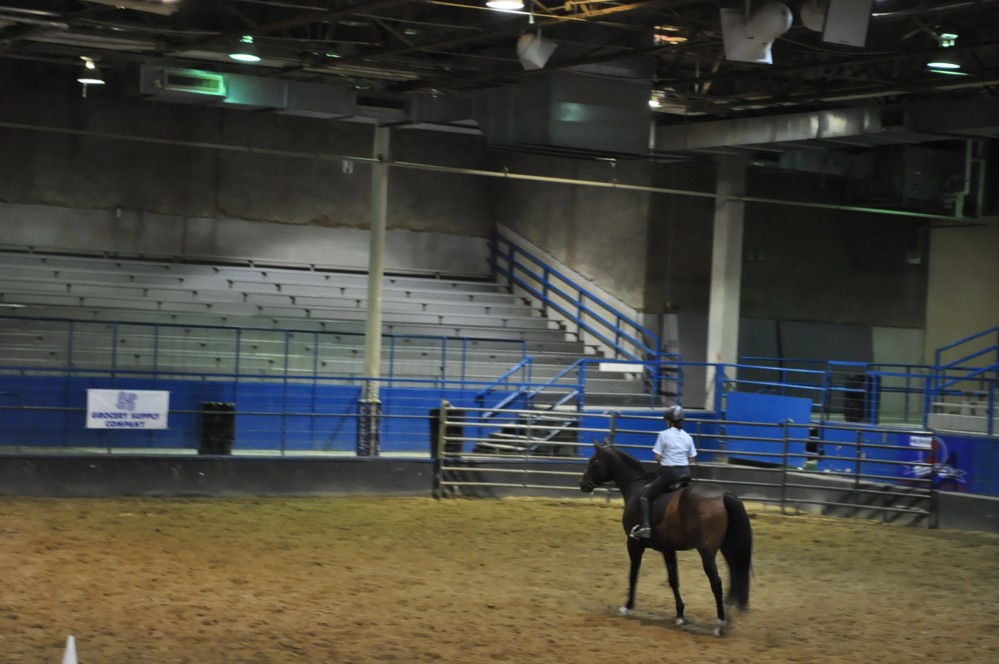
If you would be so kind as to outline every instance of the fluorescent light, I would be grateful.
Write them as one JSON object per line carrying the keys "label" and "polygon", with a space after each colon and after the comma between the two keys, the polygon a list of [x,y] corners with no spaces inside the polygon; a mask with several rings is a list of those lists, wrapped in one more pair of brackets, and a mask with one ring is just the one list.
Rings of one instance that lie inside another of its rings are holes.
{"label": "fluorescent light", "polygon": [[493,9],[508,11],[515,11],[524,9],[524,4],[523,0],[487,0],[486,6]]}
{"label": "fluorescent light", "polygon": [[955,61],[949,60],[943,60],[926,63],[927,68],[934,70],[956,70],[961,69],[961,65]]}

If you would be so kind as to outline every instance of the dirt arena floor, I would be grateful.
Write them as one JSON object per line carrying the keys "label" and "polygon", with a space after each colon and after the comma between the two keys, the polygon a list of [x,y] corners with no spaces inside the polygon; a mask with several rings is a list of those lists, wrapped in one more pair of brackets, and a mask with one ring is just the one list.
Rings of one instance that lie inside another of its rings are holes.
{"label": "dirt arena floor", "polygon": [[999,536],[935,531],[807,516],[785,516],[750,505],[756,539],[751,611],[736,616],[728,637],[710,635],[714,620],[712,599],[695,553],[681,553],[680,572],[690,626],[676,628],[661,556],[648,553],[639,583],[636,616],[618,616],[627,588],[627,557],[617,504],[598,499],[433,500],[428,498],[178,499],[0,499],[0,663],[59,663],[68,634],[75,636],[80,664],[333,662],[340,663],[425,662],[690,662],[694,663],[873,662],[999,662]]}

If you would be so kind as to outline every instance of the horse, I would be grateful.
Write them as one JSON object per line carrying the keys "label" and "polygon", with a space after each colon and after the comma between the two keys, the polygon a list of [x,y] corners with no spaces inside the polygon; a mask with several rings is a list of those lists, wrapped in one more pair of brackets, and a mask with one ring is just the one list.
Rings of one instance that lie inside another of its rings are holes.
{"label": "horse", "polygon": [[[727,626],[726,604],[734,604],[740,609],[748,609],[752,552],[752,528],[744,506],[736,496],[719,486],[705,483],[693,483],[656,498],[650,509],[651,535],[649,539],[628,538],[627,546],[630,562],[628,602],[619,610],[622,615],[632,615],[635,604],[636,583],[644,552],[648,547],[661,552],[666,564],[669,584],[674,596],[676,608],[675,625],[685,625],[684,606],[679,590],[677,551],[697,549],[716,602],[717,616],[716,636],[722,636]],[[620,490],[625,502],[622,520],[624,531],[627,535],[640,520],[638,498],[649,477],[642,463],[618,448],[594,442],[595,450],[579,483],[581,491],[589,494],[598,486],[612,481]],[[727,563],[730,579],[728,597],[723,602],[721,581],[716,563],[716,554],[720,549]]]}

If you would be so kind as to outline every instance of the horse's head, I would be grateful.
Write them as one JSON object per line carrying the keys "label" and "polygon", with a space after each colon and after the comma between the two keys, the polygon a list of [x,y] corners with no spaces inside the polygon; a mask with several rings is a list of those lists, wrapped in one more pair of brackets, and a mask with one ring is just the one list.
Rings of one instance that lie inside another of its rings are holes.
{"label": "horse's head", "polygon": [[611,475],[609,466],[607,460],[607,446],[598,444],[594,442],[594,453],[589,459],[587,467],[579,483],[581,491],[586,493],[590,493],[598,486],[611,480]]}

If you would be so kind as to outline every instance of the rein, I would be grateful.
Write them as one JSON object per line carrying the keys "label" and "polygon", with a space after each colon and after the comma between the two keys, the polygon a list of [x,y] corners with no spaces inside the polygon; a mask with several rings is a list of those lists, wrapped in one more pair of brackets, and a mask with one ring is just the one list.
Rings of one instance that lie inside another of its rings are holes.
{"label": "rein", "polygon": [[[598,487],[605,488],[609,488],[618,484],[613,477],[613,472],[611,477],[601,482],[594,482],[587,469],[580,486],[589,492]],[[651,472],[647,472],[632,479],[632,483],[639,482],[647,482],[655,475],[661,471],[661,468]],[[617,463],[620,464],[621,460],[617,458]]]}

